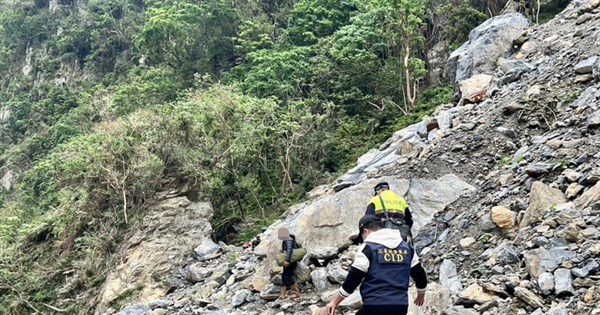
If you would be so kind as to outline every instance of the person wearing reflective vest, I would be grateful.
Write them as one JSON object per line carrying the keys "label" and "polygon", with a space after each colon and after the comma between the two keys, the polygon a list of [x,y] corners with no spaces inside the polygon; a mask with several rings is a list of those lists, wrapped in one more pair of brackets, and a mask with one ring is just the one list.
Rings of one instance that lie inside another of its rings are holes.
{"label": "person wearing reflective vest", "polygon": [[402,235],[405,240],[409,241],[410,231],[413,225],[413,219],[407,203],[405,199],[391,191],[388,182],[381,182],[374,186],[375,196],[370,201],[365,212],[365,215],[372,214],[384,221],[384,226],[386,227],[400,230]]}
{"label": "person wearing reflective vest", "polygon": [[427,277],[424,269],[420,263],[419,258],[410,245],[401,238],[399,230],[383,228],[383,222],[374,215],[366,215],[359,221],[359,242],[364,242],[358,249],[348,274],[336,296],[326,305],[326,314],[332,315],[340,302],[351,294],[359,285],[363,304],[357,315],[406,315],[408,311],[409,300],[408,293],[410,278],[414,279],[417,290],[417,296],[413,302],[418,306],[424,305]]}

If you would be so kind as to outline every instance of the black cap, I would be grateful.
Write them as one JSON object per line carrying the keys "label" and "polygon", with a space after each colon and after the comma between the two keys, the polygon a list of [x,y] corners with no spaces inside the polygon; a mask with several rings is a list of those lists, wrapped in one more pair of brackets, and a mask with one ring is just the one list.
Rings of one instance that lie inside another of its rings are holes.
{"label": "black cap", "polygon": [[362,230],[369,224],[373,222],[383,222],[378,217],[372,214],[370,214],[363,216],[359,221],[359,227],[358,236],[356,240],[357,243],[361,243],[364,241],[362,237]]}
{"label": "black cap", "polygon": [[377,184],[374,187],[374,192],[377,193],[377,191],[384,188],[389,189],[389,185],[388,182],[381,182]]}

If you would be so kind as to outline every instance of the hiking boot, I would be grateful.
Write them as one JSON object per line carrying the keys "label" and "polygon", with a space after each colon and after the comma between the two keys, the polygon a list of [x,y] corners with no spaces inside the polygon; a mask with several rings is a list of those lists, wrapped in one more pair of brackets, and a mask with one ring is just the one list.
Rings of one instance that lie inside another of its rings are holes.
{"label": "hiking boot", "polygon": [[287,289],[286,287],[282,287],[281,290],[279,297],[280,301],[281,300],[285,299],[286,295]]}
{"label": "hiking boot", "polygon": [[291,288],[292,288],[293,293],[293,297],[296,299],[300,297],[300,290],[298,284],[293,284]]}

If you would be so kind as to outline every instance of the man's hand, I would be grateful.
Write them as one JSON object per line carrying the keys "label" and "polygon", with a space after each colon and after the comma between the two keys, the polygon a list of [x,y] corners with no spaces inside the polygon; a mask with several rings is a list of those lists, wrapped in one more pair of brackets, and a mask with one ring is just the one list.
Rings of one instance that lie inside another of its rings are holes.
{"label": "man's hand", "polygon": [[326,314],[329,315],[333,315],[335,311],[336,307],[337,309],[337,304],[335,304],[335,301],[330,301],[326,306]]}
{"label": "man's hand", "polygon": [[425,298],[425,294],[423,291],[422,293],[418,293],[417,296],[414,301],[415,305],[420,306],[422,306],[424,304]]}
{"label": "man's hand", "polygon": [[335,298],[330,301],[326,306],[326,314],[329,315],[333,315],[337,307],[344,298],[339,294],[336,294]]}
{"label": "man's hand", "polygon": [[284,268],[287,268],[290,264],[290,262],[289,261],[285,261],[283,265]]}

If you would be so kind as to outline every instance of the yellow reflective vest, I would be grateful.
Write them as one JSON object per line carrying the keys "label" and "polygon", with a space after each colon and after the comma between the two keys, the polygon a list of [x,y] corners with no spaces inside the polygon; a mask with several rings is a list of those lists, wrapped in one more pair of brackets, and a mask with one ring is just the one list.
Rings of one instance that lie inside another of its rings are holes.
{"label": "yellow reflective vest", "polygon": [[375,214],[378,215],[383,213],[383,207],[381,201],[383,201],[386,210],[390,213],[400,213],[404,215],[405,211],[408,206],[407,202],[401,197],[389,190],[385,190],[378,195],[372,198],[370,202],[374,204],[375,208]]}

